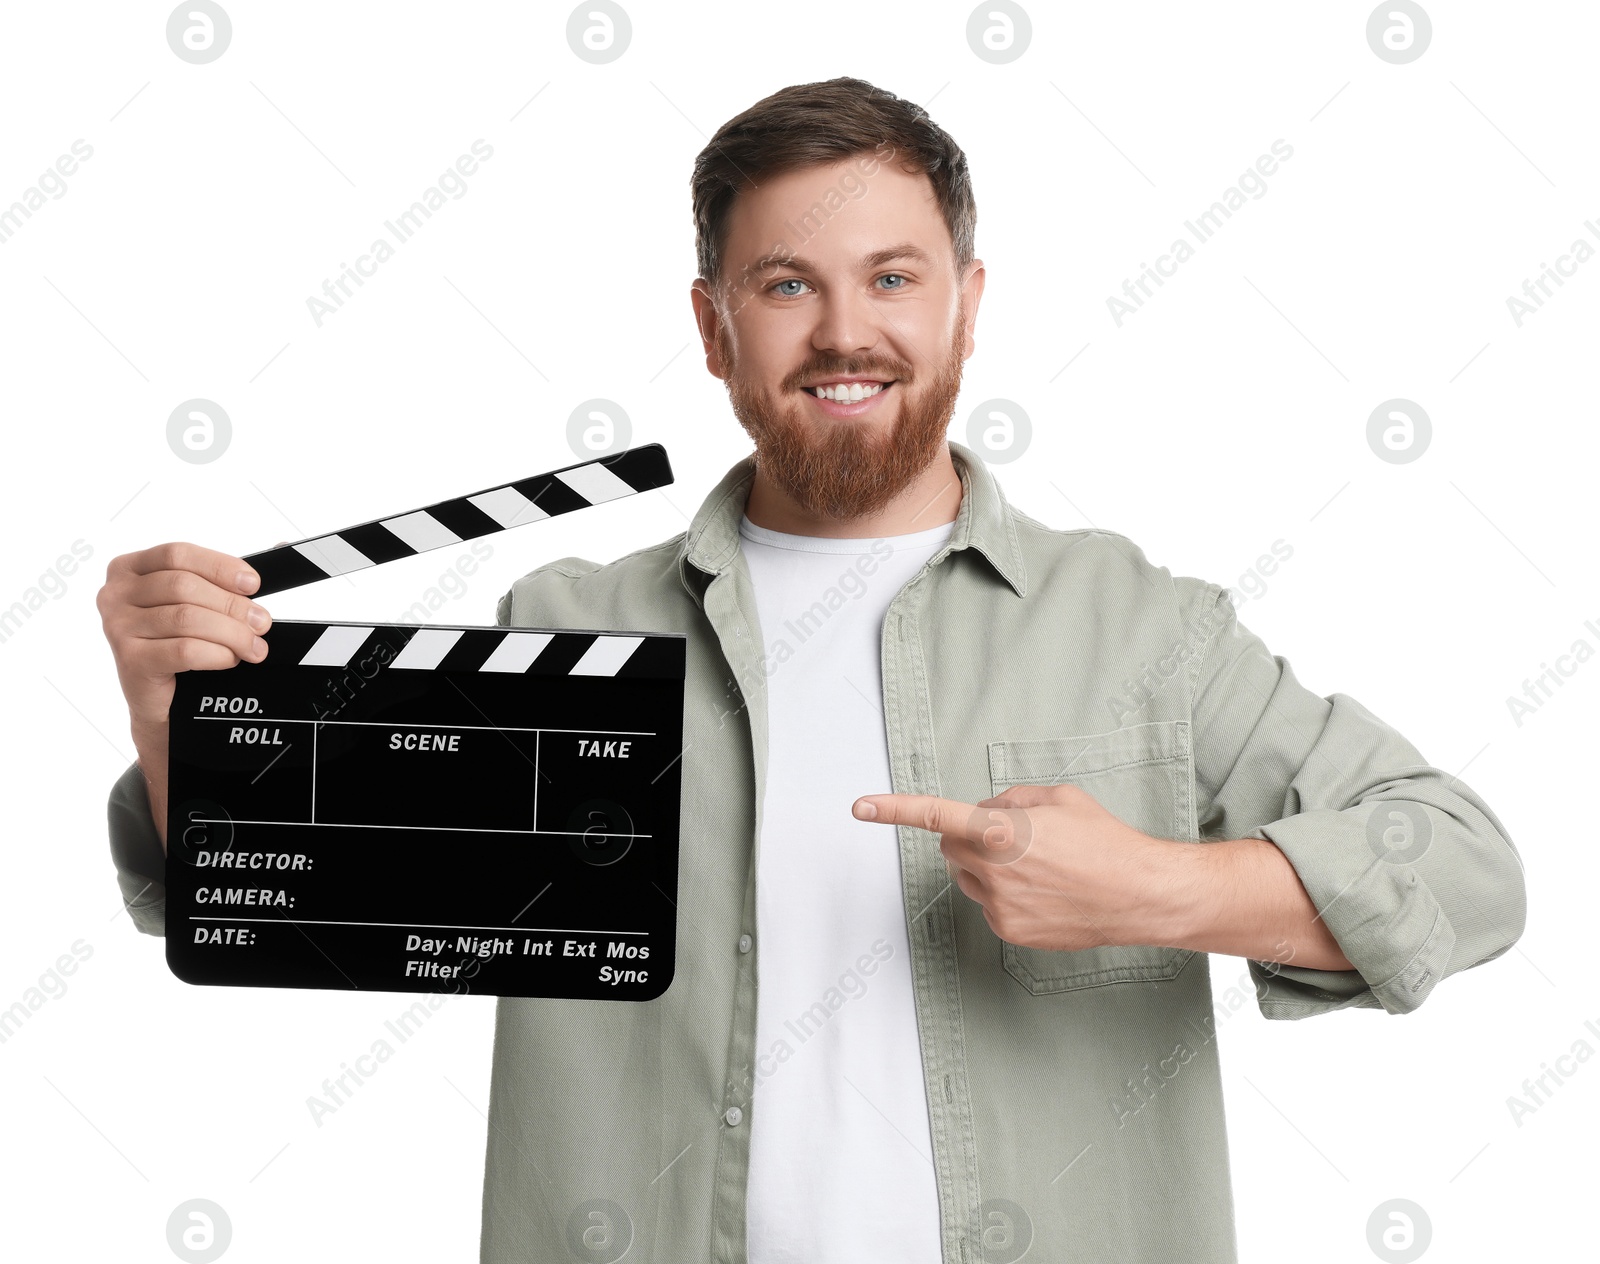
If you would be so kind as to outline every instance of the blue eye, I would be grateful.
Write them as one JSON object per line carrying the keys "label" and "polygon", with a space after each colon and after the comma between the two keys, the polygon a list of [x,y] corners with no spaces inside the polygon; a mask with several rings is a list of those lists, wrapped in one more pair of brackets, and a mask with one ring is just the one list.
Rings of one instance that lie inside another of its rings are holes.
{"label": "blue eye", "polygon": [[[784,297],[797,297],[800,291],[790,291],[780,288],[791,284],[805,288],[807,284],[798,278],[787,278],[773,284],[770,289]],[[885,274],[876,279],[880,281],[895,280],[901,283],[897,285],[882,287],[889,292],[906,287],[909,279],[903,274]]]}

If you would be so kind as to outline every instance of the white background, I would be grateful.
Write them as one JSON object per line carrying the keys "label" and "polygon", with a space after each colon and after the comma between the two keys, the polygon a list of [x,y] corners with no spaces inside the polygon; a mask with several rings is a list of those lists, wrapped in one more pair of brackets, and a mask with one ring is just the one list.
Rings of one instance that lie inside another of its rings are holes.
{"label": "white background", "polygon": [[[1518,328],[1505,301],[1600,220],[1592,65],[1600,12],[1586,4],[1437,4],[1426,55],[1394,66],[1367,47],[1365,3],[1032,7],[1032,46],[1010,65],[984,62],[966,44],[967,5],[635,3],[631,47],[611,65],[588,65],[567,47],[565,5],[231,4],[233,43],[212,65],[187,65],[167,47],[165,4],[7,5],[0,43],[0,210],[82,138],[94,154],[0,249],[0,388],[7,480],[0,609],[25,596],[79,539],[93,557],[0,645],[8,884],[0,947],[0,1009],[19,999],[78,939],[93,955],[0,1049],[4,1234],[11,1258],[170,1260],[165,1220],[182,1200],[209,1197],[232,1217],[230,1260],[476,1259],[493,1011],[488,998],[454,999],[319,1128],[305,1100],[379,1038],[410,997],[186,986],[122,911],[106,843],[104,796],[133,753],[94,599],[111,557],[167,538],[242,553],[574,462],[565,422],[580,400],[613,399],[633,418],[633,441],[669,447],[676,486],[504,535],[435,621],[484,624],[516,576],[566,554],[604,561],[680,532],[714,481],[750,448],[700,354],[687,293],[695,272],[688,180],[693,158],[721,122],[785,84],[854,73],[928,107],[969,154],[988,280],[952,437],[980,400],[1014,400],[1033,419],[1032,447],[996,472],[1013,503],[1050,525],[1120,530],[1171,571],[1236,585],[1278,539],[1293,552],[1240,614],[1316,693],[1350,693],[1486,797],[1527,864],[1529,927],[1503,958],[1447,980],[1409,1017],[1362,1010],[1279,1024],[1249,1008],[1223,1021],[1221,1043],[1242,1260],[1367,1261],[1366,1218],[1385,1199],[1411,1198],[1433,1221],[1432,1259],[1577,1258],[1589,1252],[1600,1058],[1588,1061],[1518,1127],[1506,1099],[1581,1039],[1600,1050],[1600,997],[1592,981],[1594,715],[1600,671],[1590,660],[1519,726],[1505,701],[1580,640],[1600,647],[1600,591],[1593,562],[1594,356],[1600,261],[1590,261]],[[451,549],[271,598],[280,618],[396,618],[456,563]],[[481,137],[495,152],[452,200],[320,329],[305,302]],[[1105,303],[1281,137],[1294,156],[1138,313],[1117,326]],[[199,396],[231,414],[232,446],[211,464],[180,462],[165,442],[168,413]],[[1395,396],[1426,408],[1434,438],[1421,460],[1390,465],[1366,445],[1368,413]],[[1213,958],[1218,989],[1244,976],[1242,960]]]}

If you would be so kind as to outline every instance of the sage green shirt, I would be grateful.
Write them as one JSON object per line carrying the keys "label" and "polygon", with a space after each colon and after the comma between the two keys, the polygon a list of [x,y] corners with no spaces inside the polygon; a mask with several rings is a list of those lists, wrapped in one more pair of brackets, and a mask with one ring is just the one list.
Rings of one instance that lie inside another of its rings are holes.
{"label": "sage green shirt", "polygon": [[[1317,696],[1239,622],[1226,589],[1152,565],[1129,539],[1103,530],[1053,530],[1010,506],[981,458],[951,441],[964,492],[950,539],[894,597],[882,627],[883,707],[894,790],[978,801],[1014,784],[1073,781],[1139,830],[1177,840],[1265,837],[1288,857],[1355,971],[1248,965],[1255,991],[1213,996],[1206,954],[1156,945],[1051,952],[1004,943],[948,877],[935,834],[897,828],[915,1005],[932,1138],[944,1264],[1004,1264],[1022,1256],[1058,1264],[1224,1264],[1237,1258],[1215,1023],[1250,997],[1268,1019],[1296,1019],[1356,1006],[1407,1014],[1445,977],[1503,954],[1522,933],[1526,902],[1520,860],[1494,812],[1466,784],[1428,765],[1413,745],[1349,695]],[[687,532],[604,565],[569,556],[528,573],[497,604],[502,625],[685,632],[688,646],[676,973],[667,992],[647,1003],[501,997],[497,1002],[482,1223],[484,1264],[571,1260],[733,1264],[743,1259],[757,1008],[756,867],[767,745],[761,638],[737,528],[754,470],[747,456],[708,495]],[[111,845],[125,899],[140,930],[164,933],[163,858],[138,769],[130,766],[110,795]],[[1341,1091],[1332,1067],[1310,1068],[1328,1094]]]}

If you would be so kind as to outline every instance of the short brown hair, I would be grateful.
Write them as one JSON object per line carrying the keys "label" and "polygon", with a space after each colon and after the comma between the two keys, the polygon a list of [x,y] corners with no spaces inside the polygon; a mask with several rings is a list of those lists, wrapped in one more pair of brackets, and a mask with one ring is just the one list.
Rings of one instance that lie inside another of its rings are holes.
{"label": "short brown hair", "polygon": [[830,164],[885,147],[908,174],[926,173],[950,233],[958,274],[974,259],[976,211],[965,154],[920,106],[858,78],[842,77],[786,87],[758,102],[722,125],[697,157],[691,179],[698,273],[715,287],[721,283],[728,217],[738,192],[767,178],[800,168]]}

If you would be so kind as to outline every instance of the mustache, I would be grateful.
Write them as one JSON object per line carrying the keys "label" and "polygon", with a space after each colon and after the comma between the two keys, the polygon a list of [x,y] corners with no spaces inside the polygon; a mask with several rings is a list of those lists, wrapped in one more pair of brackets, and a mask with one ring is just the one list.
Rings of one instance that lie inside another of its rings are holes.
{"label": "mustache", "polygon": [[837,364],[817,367],[808,367],[791,376],[786,383],[787,387],[796,388],[815,381],[828,381],[835,377],[843,378],[869,376],[904,382],[912,382],[912,375],[908,369],[884,364],[874,364],[862,366],[846,366]]}

